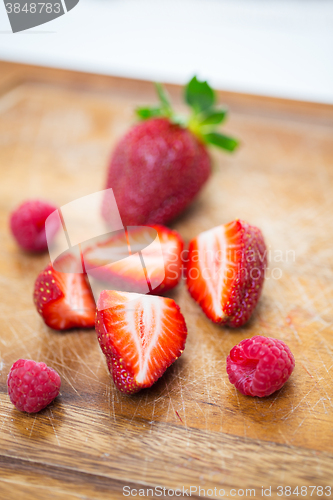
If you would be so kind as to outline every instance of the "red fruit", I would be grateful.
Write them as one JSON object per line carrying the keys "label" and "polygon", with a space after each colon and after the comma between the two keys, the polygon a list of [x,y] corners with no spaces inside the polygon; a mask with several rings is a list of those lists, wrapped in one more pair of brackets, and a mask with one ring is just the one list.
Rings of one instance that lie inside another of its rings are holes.
{"label": "red fruit", "polygon": [[[47,249],[47,244],[45,230],[45,221],[50,214],[56,210],[56,207],[44,201],[38,200],[30,200],[23,203],[11,214],[10,223],[11,231],[17,242],[24,250],[38,252],[43,251]],[[50,226],[50,239],[55,235],[59,227],[55,225],[53,229]]]}
{"label": "red fruit", "polygon": [[[96,309],[94,299],[84,274],[78,272],[78,261],[71,255],[66,255],[57,265],[59,270],[61,263],[68,272],[60,272],[55,270],[50,263],[39,275],[36,280],[34,290],[34,302],[39,313],[43,318],[44,322],[50,327],[57,330],[63,330],[73,328],[93,328],[95,321],[95,315]],[[68,271],[72,269],[72,273]]]}
{"label": "red fruit", "polygon": [[[84,250],[84,259],[85,267],[89,274],[95,278],[111,284],[112,289],[134,291],[145,293],[150,290],[154,293],[159,293],[171,289],[177,285],[181,277],[183,241],[178,233],[166,227],[156,225],[151,227],[143,226],[129,228],[125,231],[120,231],[106,241],[97,244]],[[156,242],[156,232],[151,230],[151,228],[157,231],[159,240]],[[144,262],[145,270],[143,268],[139,252]],[[148,278],[150,288],[148,290],[147,279]]]}
{"label": "red fruit", "polygon": [[100,295],[97,306],[96,329],[100,346],[106,357],[109,370],[118,389],[126,394],[132,394],[143,388],[150,387],[182,353],[185,347],[187,332],[185,321],[176,303],[171,299],[161,297],[105,290]]}
{"label": "red fruit", "polygon": [[[206,149],[206,143],[232,151],[239,145],[236,140],[216,132],[214,128],[226,119],[227,110],[215,108],[216,98],[215,93],[206,82],[199,82],[195,76],[185,88],[185,97],[187,104],[192,108],[189,120],[174,114],[167,96],[161,85],[155,84],[160,100],[159,106],[140,108],[136,110],[139,117],[145,121],[133,127],[117,145],[109,166],[106,188],[112,188],[118,207],[124,225],[164,224],[179,215],[195,197],[211,173],[211,162]],[[102,210],[105,220],[112,220],[113,200],[106,192]]]}
{"label": "red fruit", "polygon": [[7,381],[8,389],[8,393],[11,401],[18,410],[30,413],[34,413],[38,412],[44,408],[54,400],[58,396],[61,384],[61,379],[57,372],[49,367],[44,363],[40,363],[30,360],[19,359],[13,365],[9,373]]}
{"label": "red fruit", "polygon": [[251,338],[242,340],[238,345],[233,347],[227,358],[227,371],[230,382],[242,393],[246,395],[262,397],[267,396],[280,389],[289,378],[295,366],[295,359],[288,346],[282,341],[277,339],[260,336],[255,336]]}
{"label": "red fruit", "polygon": [[261,231],[257,227],[249,225],[246,221],[237,220],[217,227],[200,234],[190,242],[187,269],[187,284],[189,292],[202,308],[208,318],[217,323],[221,323],[233,327],[239,327],[248,321],[259,299],[264,281],[265,271],[267,264],[266,248]]}
{"label": "red fruit", "polygon": [[[109,168],[106,187],[113,189],[119,211],[124,225],[163,224],[169,221],[182,212],[195,196],[208,178],[211,170],[211,162],[205,146],[189,130],[172,123],[163,117],[142,122],[133,127],[118,144],[113,154]],[[110,217],[109,212],[112,208],[109,204],[109,199],[107,193],[103,205],[103,215],[107,221]]]}

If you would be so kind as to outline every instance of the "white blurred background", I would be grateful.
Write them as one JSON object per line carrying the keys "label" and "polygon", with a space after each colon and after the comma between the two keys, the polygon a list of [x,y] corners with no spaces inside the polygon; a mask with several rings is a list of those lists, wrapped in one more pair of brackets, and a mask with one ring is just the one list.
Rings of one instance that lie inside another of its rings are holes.
{"label": "white blurred background", "polygon": [[329,103],[333,103],[333,1],[329,0],[80,0],[79,4],[65,15],[49,23],[21,33],[12,34],[3,2],[0,6],[0,59],[123,76],[177,83],[184,83],[195,73],[219,89]]}

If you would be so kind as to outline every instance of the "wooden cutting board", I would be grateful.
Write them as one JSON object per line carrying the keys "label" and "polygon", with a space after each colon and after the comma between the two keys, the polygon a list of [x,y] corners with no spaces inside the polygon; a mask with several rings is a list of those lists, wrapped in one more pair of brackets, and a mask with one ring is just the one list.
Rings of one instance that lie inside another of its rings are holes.
{"label": "wooden cutting board", "polygon": [[[240,217],[262,228],[270,253],[270,262],[264,292],[251,322],[237,331],[212,324],[189,296],[183,283],[169,295],[180,305],[190,331],[184,354],[153,387],[129,398],[114,389],[93,329],[58,333],[46,327],[33,306],[32,291],[35,278],[48,262],[48,255],[32,256],[19,251],[8,230],[9,212],[24,199],[42,197],[60,205],[104,188],[106,165],[114,144],[134,121],[133,106],[155,100],[151,83],[5,63],[0,63],[0,215],[1,242],[0,259],[0,400],[0,499],[92,499],[123,498],[123,489],[169,488],[190,488],[195,499],[201,496],[242,498],[248,489],[254,489],[257,497],[262,497],[262,490],[271,487],[271,498],[288,498],[279,487],[291,486],[295,498],[303,485],[303,498],[331,498],[328,491],[316,487],[333,485],[333,411],[332,407],[333,323],[333,107],[220,92],[219,99],[230,107],[231,113],[224,130],[240,138],[243,145],[234,156],[213,151],[214,174],[192,206],[173,225],[187,242],[199,232]],[[258,334],[285,340],[296,357],[296,369],[287,384],[278,392],[265,399],[244,397],[229,384],[224,363],[231,348],[242,339]],[[13,362],[21,357],[43,361],[58,371],[62,379],[61,395],[48,408],[36,415],[22,414],[13,407],[7,395],[6,376]],[[180,103],[180,87],[168,86],[175,103]],[[158,498],[158,491],[150,491],[149,496]]]}

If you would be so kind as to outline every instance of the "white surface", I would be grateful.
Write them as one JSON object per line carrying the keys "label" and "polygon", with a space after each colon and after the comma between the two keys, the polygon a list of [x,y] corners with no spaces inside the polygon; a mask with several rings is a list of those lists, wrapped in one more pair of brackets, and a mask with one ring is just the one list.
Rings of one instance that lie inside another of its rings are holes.
{"label": "white surface", "polygon": [[75,8],[65,15],[49,23],[21,33],[12,34],[4,5],[0,2],[0,55],[1,59],[124,76],[180,83],[184,83],[195,73],[208,80],[217,88],[229,90],[333,103],[333,1],[327,0],[81,0]]}

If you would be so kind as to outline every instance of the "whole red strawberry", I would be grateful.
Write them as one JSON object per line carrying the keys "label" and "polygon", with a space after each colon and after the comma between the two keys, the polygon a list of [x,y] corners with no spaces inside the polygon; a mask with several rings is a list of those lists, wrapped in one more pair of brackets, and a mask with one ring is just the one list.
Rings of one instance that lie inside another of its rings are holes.
{"label": "whole red strawberry", "polygon": [[[187,120],[174,114],[166,94],[160,85],[156,85],[161,102],[160,106],[152,108],[138,108],[137,113],[144,121],[136,125],[120,140],[112,156],[108,172],[106,188],[112,188],[114,193],[122,220],[125,226],[143,224],[163,224],[174,218],[184,210],[198,193],[210,174],[212,164],[205,144],[213,144],[232,152],[238,144],[236,140],[215,132],[215,127],[226,119],[227,110],[215,108],[215,93],[206,82],[199,82],[195,76],[186,87],[185,96],[187,103],[192,107],[192,115]],[[107,220],[112,218],[112,201],[106,193],[103,206],[103,216]]]}

